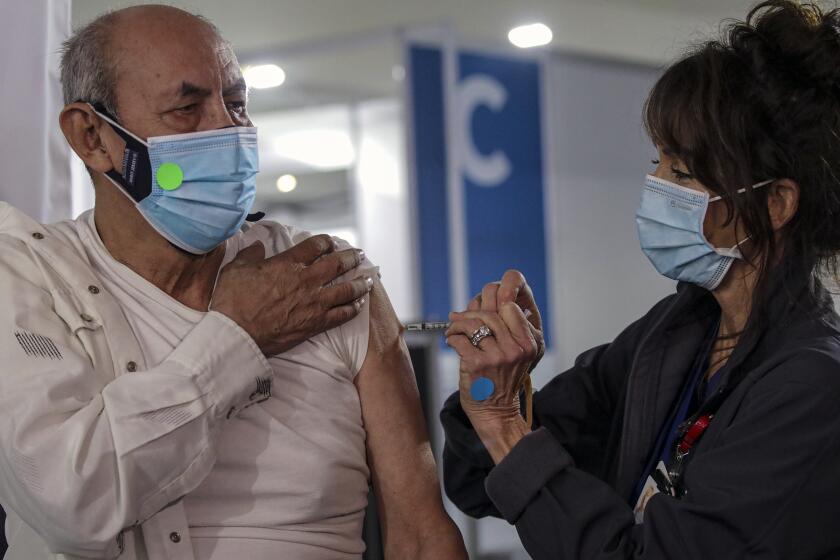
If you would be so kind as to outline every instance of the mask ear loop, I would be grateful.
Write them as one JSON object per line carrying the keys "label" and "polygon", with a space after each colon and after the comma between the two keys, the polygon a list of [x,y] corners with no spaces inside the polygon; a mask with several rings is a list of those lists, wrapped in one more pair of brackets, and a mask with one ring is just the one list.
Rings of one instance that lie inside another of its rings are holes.
{"label": "mask ear loop", "polygon": [[88,103],[91,109],[101,118],[107,122],[112,126],[128,135],[148,149],[149,144],[144,140],[132,133],[117,122],[103,107],[97,108],[95,105]]}
{"label": "mask ear loop", "polygon": [[126,143],[123,155],[123,175],[114,168],[104,174],[137,204],[151,194],[152,188],[152,172],[149,151],[147,142],[132,133],[116,122],[112,116],[108,114],[104,107],[88,103],[94,113],[108,123],[112,128]]}
{"label": "mask ear loop", "polygon": [[[737,190],[734,194],[742,194],[746,193],[750,189],[755,190],[770,184],[776,181],[778,179],[771,179],[753,185],[750,187]],[[724,198],[721,196],[717,196],[709,199],[710,203],[722,200]]]}
{"label": "mask ear loop", "polygon": [[[776,181],[778,179],[769,179],[755,184],[748,188],[743,188],[736,191],[735,194],[744,194],[750,189],[754,190],[768,185]],[[751,236],[748,235],[745,239],[739,241],[733,246],[726,251],[726,253],[719,253],[728,256],[733,256],[732,253],[737,250],[740,254],[740,246],[744,243],[750,240]],[[722,195],[709,199],[709,203],[719,201],[723,199]],[[736,259],[740,257],[732,257]]]}

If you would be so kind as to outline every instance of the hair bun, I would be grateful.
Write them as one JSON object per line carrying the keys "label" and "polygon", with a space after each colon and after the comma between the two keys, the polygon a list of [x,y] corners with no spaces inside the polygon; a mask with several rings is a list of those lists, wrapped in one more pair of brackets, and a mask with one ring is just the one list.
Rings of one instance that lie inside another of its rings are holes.
{"label": "hair bun", "polygon": [[810,3],[801,4],[792,0],[768,0],[757,5],[748,16],[746,22],[733,25],[729,31],[730,45],[736,52],[745,57],[753,72],[762,79],[781,79],[794,90],[806,88],[832,89],[840,87],[840,13],[835,9],[824,13],[816,4]]}

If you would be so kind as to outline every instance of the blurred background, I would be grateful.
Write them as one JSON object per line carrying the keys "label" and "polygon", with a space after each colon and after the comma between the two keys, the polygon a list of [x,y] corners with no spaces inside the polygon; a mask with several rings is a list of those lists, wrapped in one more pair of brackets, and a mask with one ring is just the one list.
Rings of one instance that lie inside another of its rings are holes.
{"label": "blurred background", "polygon": [[[641,113],[646,94],[664,65],[694,43],[713,34],[724,17],[743,18],[752,2],[737,0],[351,0],[203,0],[171,3],[210,18],[234,46],[250,87],[249,112],[259,130],[261,167],[256,205],[268,218],[314,231],[335,234],[364,249],[377,265],[401,320],[442,319],[448,310],[463,308],[471,294],[512,266],[524,271],[534,287],[547,322],[550,351],[534,375],[537,388],[570,365],[579,352],[609,340],[674,287],[655,272],[639,250],[633,217],[644,177],[656,152],[643,131]],[[3,53],[26,52],[30,56],[5,56],[0,71],[0,122],[20,132],[15,143],[4,139],[5,158],[19,157],[8,149],[42,144],[45,133],[61,146],[55,119],[60,105],[54,66],[58,46],[71,30],[106,10],[139,3],[103,0],[2,0],[3,9],[13,14],[0,23]],[[65,148],[56,148],[44,166],[1,165],[0,197],[44,221],[73,217],[93,204],[88,178]],[[457,363],[434,336],[414,336],[409,339],[437,456],[443,440],[435,418],[443,401],[456,387]],[[449,505],[474,559],[527,559],[513,528],[498,519],[470,520]],[[367,526],[368,558],[380,558],[374,511]],[[53,185],[44,192],[19,185]]]}

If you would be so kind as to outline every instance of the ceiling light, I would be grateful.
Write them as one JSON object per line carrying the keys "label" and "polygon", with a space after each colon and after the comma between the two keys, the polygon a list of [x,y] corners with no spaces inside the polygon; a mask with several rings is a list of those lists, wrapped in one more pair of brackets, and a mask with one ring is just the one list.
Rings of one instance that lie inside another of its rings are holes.
{"label": "ceiling light", "polygon": [[312,129],[285,133],[275,138],[273,142],[273,146],[277,154],[321,170],[348,168],[355,160],[356,155],[349,133],[341,130],[331,129]]}
{"label": "ceiling light", "polygon": [[278,191],[282,193],[287,193],[291,192],[296,189],[297,184],[297,180],[295,176],[290,174],[286,174],[279,177],[276,182],[276,186]]}
{"label": "ceiling light", "polygon": [[286,76],[282,68],[273,64],[247,66],[243,71],[243,76],[248,86],[253,88],[262,89],[276,87],[284,83]]}
{"label": "ceiling light", "polygon": [[520,48],[530,48],[545,45],[552,42],[553,34],[550,28],[540,22],[532,24],[515,27],[509,32],[508,37],[511,43]]}

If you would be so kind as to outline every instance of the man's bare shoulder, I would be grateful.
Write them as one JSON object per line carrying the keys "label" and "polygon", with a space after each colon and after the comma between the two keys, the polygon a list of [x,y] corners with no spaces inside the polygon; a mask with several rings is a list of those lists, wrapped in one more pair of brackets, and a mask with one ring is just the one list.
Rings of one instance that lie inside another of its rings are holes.
{"label": "man's bare shoulder", "polygon": [[368,350],[369,355],[381,355],[387,352],[401,352],[400,343],[404,329],[392,306],[386,290],[379,279],[375,279],[370,295],[369,337]]}

